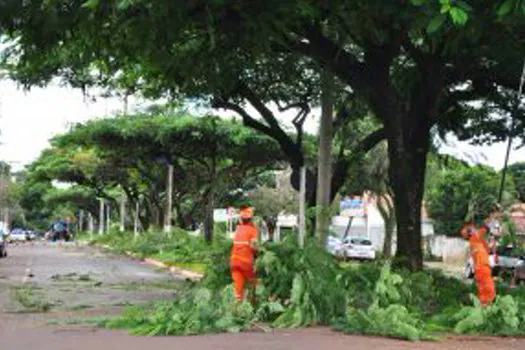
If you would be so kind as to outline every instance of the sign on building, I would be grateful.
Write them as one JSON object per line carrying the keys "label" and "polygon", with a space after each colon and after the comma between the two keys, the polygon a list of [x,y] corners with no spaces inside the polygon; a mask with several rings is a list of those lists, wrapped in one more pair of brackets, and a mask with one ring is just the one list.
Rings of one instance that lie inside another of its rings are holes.
{"label": "sign on building", "polygon": [[348,217],[361,217],[365,216],[365,201],[360,198],[354,198],[350,199],[344,199],[340,201],[340,206],[341,216]]}
{"label": "sign on building", "polygon": [[214,222],[227,222],[229,218],[227,209],[214,209],[213,216]]}

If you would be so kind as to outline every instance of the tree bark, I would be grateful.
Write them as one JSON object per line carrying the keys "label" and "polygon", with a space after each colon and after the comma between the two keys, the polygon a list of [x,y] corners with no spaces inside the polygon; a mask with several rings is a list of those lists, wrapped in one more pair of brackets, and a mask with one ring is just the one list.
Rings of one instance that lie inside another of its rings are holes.
{"label": "tree bark", "polygon": [[421,270],[423,266],[423,256],[421,234],[421,207],[423,198],[426,163],[429,144],[429,125],[421,125],[410,133],[403,129],[403,123],[398,123],[398,131],[389,133],[389,176],[394,195],[394,200],[396,211],[397,233],[397,243],[396,262],[413,270]]}
{"label": "tree bark", "polygon": [[326,70],[322,72],[322,86],[321,105],[322,109],[319,133],[319,144],[316,201],[316,222],[315,231],[322,247],[324,246],[328,235],[329,226],[330,222],[329,211],[331,199],[332,159],[333,113],[333,92],[334,78],[332,74]]}
{"label": "tree bark", "polygon": [[[213,239],[214,227],[214,221],[213,214],[215,203],[215,192],[217,173],[217,166],[215,157],[212,157],[210,172],[210,188],[207,194],[207,200],[205,208],[204,231],[204,238],[206,242],[211,243]],[[212,150],[213,154],[216,154],[216,149]]]}
{"label": "tree bark", "polygon": [[302,167],[301,172],[300,188],[299,195],[299,236],[298,243],[300,248],[304,248],[305,243],[306,229],[306,217],[305,213],[306,205],[305,201],[306,183],[306,171],[305,167]]}
{"label": "tree bark", "polygon": [[173,206],[172,202],[173,190],[173,179],[174,167],[170,164],[168,168],[167,184],[166,207],[164,218],[164,232],[171,232],[172,228],[172,214]]}
{"label": "tree bark", "polygon": [[211,243],[213,238],[214,224],[213,216],[215,196],[213,189],[208,194],[208,200],[206,204],[205,216],[204,223],[204,238],[206,242]]}

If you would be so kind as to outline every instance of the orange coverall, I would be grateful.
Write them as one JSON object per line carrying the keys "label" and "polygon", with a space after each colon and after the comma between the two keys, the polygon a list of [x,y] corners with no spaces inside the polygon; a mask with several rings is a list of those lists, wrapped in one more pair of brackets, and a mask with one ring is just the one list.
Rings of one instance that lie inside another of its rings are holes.
{"label": "orange coverall", "polygon": [[233,243],[233,247],[231,252],[230,263],[231,272],[234,283],[234,290],[236,298],[240,301],[244,300],[244,289],[246,282],[253,286],[256,284],[256,276],[254,266],[254,254],[257,250],[253,245],[257,239],[257,228],[251,223],[238,225]]}
{"label": "orange coverall", "polygon": [[483,236],[486,231],[482,228],[470,236],[469,241],[469,246],[475,266],[475,276],[478,288],[479,298],[482,305],[487,305],[493,303],[495,296],[495,290],[494,281],[491,274],[491,270],[489,258],[489,254],[490,250],[487,243],[483,240]]}

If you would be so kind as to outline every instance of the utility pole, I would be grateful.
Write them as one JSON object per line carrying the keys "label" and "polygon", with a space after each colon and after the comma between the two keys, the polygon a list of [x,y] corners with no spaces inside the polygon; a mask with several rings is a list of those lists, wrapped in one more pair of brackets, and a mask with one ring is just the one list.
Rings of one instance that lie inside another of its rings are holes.
{"label": "utility pole", "polygon": [[167,198],[166,208],[164,228],[164,232],[168,233],[171,232],[172,228],[172,213],[173,207],[172,209],[173,203],[172,205],[173,185],[173,177],[174,169],[173,165],[169,164],[168,166],[167,187],[167,193],[166,200]]}
{"label": "utility pole", "polygon": [[523,87],[525,80],[525,59],[524,63],[519,86],[518,92],[511,116],[511,123],[508,142],[507,147],[504,164],[502,171],[502,176],[501,181],[498,198],[498,203],[501,205],[505,182],[508,163],[515,129],[515,122],[518,116],[519,109],[522,95]]}

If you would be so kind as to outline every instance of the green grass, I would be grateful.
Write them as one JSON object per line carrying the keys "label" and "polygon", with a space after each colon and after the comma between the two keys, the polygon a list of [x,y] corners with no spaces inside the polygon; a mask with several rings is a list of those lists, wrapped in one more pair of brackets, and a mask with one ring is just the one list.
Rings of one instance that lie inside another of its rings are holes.
{"label": "green grass", "polygon": [[53,303],[49,302],[46,295],[38,288],[30,286],[22,285],[24,286],[16,286],[11,288],[11,298],[19,308],[16,312],[23,313],[44,313],[49,311],[54,305]]}
{"label": "green grass", "polygon": [[78,304],[80,305],[76,305],[64,308],[67,310],[74,311],[76,311],[83,310],[93,308],[93,305],[83,304]]}
{"label": "green grass", "polygon": [[177,291],[181,289],[183,282],[172,280],[162,280],[160,281],[136,282],[137,281],[130,282],[110,284],[106,286],[113,289],[128,291],[143,291],[160,290],[164,290]]}
{"label": "green grass", "polygon": [[90,243],[109,247],[113,252],[124,254],[133,253],[139,258],[151,258],[162,262],[169,266],[172,266],[202,274],[206,273],[206,267],[209,266],[214,256],[218,250],[222,252],[225,246],[229,246],[230,242],[220,233],[216,234],[214,242],[211,244],[206,243],[201,237],[195,237],[182,230],[178,230],[168,234],[161,232],[151,232],[141,233],[137,238],[130,232],[113,232],[100,236],[94,236]]}

